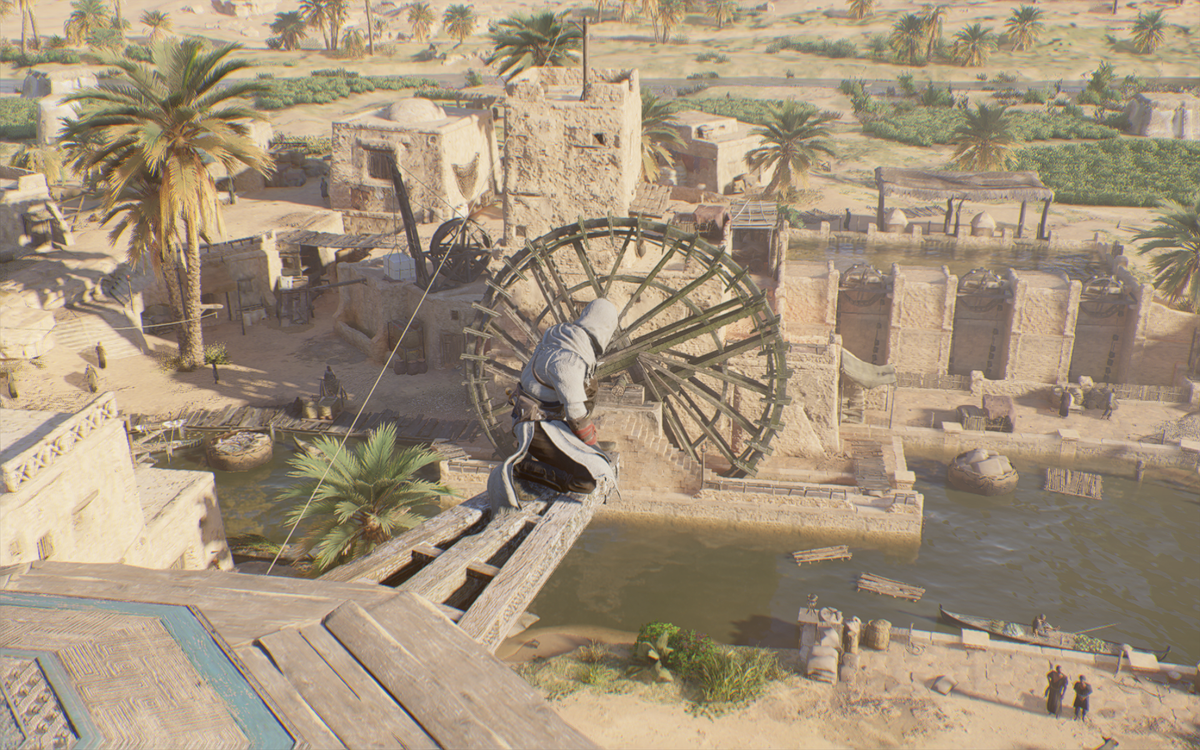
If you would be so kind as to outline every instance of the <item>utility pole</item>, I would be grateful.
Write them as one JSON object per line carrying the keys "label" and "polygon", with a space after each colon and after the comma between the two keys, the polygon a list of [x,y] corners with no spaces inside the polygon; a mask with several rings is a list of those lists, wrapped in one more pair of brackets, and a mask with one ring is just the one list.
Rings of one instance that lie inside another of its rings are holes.
{"label": "utility pole", "polygon": [[582,85],[581,100],[587,100],[587,93],[589,82],[589,24],[586,14],[583,19],[582,38],[582,64],[583,68],[582,73]]}

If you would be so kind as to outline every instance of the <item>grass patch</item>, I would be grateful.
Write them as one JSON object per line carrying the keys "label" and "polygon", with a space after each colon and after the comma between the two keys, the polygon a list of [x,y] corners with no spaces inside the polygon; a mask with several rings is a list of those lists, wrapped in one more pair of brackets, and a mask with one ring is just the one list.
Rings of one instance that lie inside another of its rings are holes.
{"label": "grass patch", "polygon": [[1055,192],[1055,201],[1065,204],[1152,207],[1164,198],[1187,204],[1200,181],[1200,143],[1173,139],[1123,138],[1089,143],[1024,148],[1018,151],[1014,169],[1037,171],[1042,181]]}
{"label": "grass patch", "polygon": [[68,65],[80,64],[81,60],[79,53],[71,49],[53,48],[35,52],[21,52],[19,47],[6,45],[0,47],[0,62],[10,63],[17,67],[29,67],[52,63]]}
{"label": "grass patch", "polygon": [[793,37],[779,37],[769,43],[765,50],[766,54],[776,54],[781,51],[793,51],[827,57],[835,59],[858,58],[857,46],[849,40],[839,40],[832,42],[826,39],[814,40],[809,40]]}
{"label": "grass patch", "polygon": [[24,140],[36,137],[37,108],[36,100],[14,97],[2,97],[0,101],[0,138],[8,140]]}
{"label": "grass patch", "polygon": [[[863,122],[863,132],[910,145],[926,147],[950,142],[956,127],[966,119],[962,110],[947,108],[914,107],[905,111],[895,110],[889,114]],[[1096,122],[1077,111],[1060,110],[1052,113],[1019,111],[1011,113],[1013,133],[1025,141],[1060,139],[1112,139],[1121,135],[1117,129]]]}
{"label": "grass patch", "polygon": [[786,676],[775,655],[762,649],[725,649],[714,650],[696,663],[694,671],[694,678],[706,703],[739,703],[754,699],[760,695],[772,681],[779,680]]}

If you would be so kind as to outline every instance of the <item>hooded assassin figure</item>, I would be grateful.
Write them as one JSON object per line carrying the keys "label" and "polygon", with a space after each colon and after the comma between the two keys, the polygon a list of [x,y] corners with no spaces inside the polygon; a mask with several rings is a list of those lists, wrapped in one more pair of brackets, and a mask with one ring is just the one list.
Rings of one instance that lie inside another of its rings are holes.
{"label": "hooded assassin figure", "polygon": [[493,471],[489,478],[489,493],[494,510],[520,509],[513,478],[529,480],[565,492],[591,492],[602,478],[615,478],[609,457],[597,447],[596,430],[591,418],[597,359],[605,350],[617,327],[619,313],[614,304],[605,299],[597,299],[588,305],[576,321],[553,326],[545,334],[522,372],[519,387],[513,395],[514,434],[518,443],[516,452]]}

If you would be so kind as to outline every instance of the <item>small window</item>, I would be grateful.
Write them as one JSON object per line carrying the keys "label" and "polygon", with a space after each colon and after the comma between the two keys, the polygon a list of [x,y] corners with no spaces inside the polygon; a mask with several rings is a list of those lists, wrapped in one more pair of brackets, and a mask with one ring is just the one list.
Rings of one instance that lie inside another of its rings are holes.
{"label": "small window", "polygon": [[40,560],[47,560],[54,554],[54,545],[51,533],[48,532],[39,539],[37,544],[38,552],[38,556]]}
{"label": "small window", "polygon": [[594,133],[594,141],[596,145],[603,146],[607,145],[607,141],[606,137],[604,133]]}
{"label": "small window", "polygon": [[21,543],[19,539],[15,538],[11,540],[9,547],[9,555],[15,560],[19,560],[23,551]]}
{"label": "small window", "polygon": [[453,322],[459,320],[459,311],[455,310],[450,310],[450,318]]}
{"label": "small window", "polygon": [[516,236],[518,237],[525,238],[527,235],[527,227],[523,225],[518,225],[516,228]]}
{"label": "small window", "polygon": [[367,160],[367,168],[368,176],[372,178],[388,180],[391,178],[391,167],[392,155],[390,151],[379,149],[365,149]]}

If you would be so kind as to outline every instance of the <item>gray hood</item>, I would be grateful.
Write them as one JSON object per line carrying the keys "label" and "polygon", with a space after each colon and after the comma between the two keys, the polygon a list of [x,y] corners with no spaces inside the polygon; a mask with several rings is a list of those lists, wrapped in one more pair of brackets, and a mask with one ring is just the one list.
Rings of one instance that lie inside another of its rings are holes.
{"label": "gray hood", "polygon": [[589,303],[575,322],[576,325],[582,328],[592,336],[600,346],[602,350],[607,348],[618,326],[619,312],[615,305],[606,299],[601,298]]}

